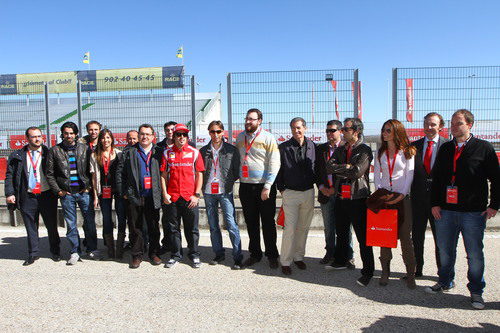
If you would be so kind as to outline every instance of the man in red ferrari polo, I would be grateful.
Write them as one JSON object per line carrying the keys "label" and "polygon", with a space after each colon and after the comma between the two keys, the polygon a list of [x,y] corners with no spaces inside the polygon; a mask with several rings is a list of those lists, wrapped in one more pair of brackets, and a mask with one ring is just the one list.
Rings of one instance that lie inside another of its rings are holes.
{"label": "man in red ferrari polo", "polygon": [[188,246],[189,251],[188,256],[193,263],[193,268],[198,268],[201,266],[200,257],[200,253],[198,249],[199,235],[198,222],[199,224],[199,217],[198,202],[200,198],[203,179],[204,163],[199,151],[188,144],[188,137],[189,129],[183,124],[176,124],[174,131],[174,145],[165,149],[161,168],[162,174],[162,190],[164,203],[171,206],[173,214],[168,217],[168,225],[170,237],[171,251],[171,257],[164,267],[169,268],[173,268],[182,258],[182,242],[180,228],[181,217],[184,224],[184,231]]}

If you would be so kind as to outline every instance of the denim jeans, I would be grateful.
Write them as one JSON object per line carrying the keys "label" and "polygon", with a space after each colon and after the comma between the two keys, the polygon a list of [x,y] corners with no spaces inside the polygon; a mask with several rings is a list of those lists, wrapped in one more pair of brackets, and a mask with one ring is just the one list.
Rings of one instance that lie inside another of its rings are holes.
{"label": "denim jeans", "polygon": [[[337,196],[333,195],[329,197],[328,202],[324,204],[320,204],[323,221],[324,225],[326,257],[333,259],[335,254],[336,240],[336,229],[335,212],[334,214],[336,197]],[[349,228],[349,243],[352,250],[352,228]],[[353,250],[350,255],[349,260],[353,259]]]}
{"label": "denim jeans", "polygon": [[[103,233],[104,235],[113,233],[112,211],[112,203],[113,199],[104,199],[100,198],[100,202],[101,212],[103,219]],[[124,203],[124,199],[115,194],[114,198],[115,204],[115,208],[118,224],[118,231],[124,233],[126,229],[126,216]]]}
{"label": "denim jeans", "polygon": [[224,255],[224,250],[222,240],[222,236],[219,224],[219,218],[218,209],[219,203],[222,210],[224,223],[228,231],[233,248],[232,254],[235,262],[240,262],[242,259],[241,240],[238,226],[235,219],[235,211],[233,193],[217,194],[212,194],[204,193],[204,197],[211,237],[212,248],[217,257]]}
{"label": "denim jeans", "polygon": [[441,262],[441,266],[438,271],[439,277],[439,283],[443,286],[449,286],[454,279],[455,275],[456,250],[459,236],[461,232],[467,256],[468,264],[468,282],[467,287],[471,293],[481,295],[485,286],[484,275],[484,265],[483,242],[484,233],[486,222],[485,216],[481,216],[481,212],[462,212],[443,210],[441,212],[441,219],[435,221],[436,234],[440,257]]}
{"label": "denim jeans", "polygon": [[71,248],[70,253],[81,253],[80,244],[80,239],[77,227],[77,205],[79,206],[84,219],[83,223],[83,227],[85,238],[86,251],[91,252],[97,250],[97,237],[93,202],[91,202],[89,193],[85,192],[85,193],[68,194],[61,198],[60,199],[67,228],[66,238],[67,236]]}

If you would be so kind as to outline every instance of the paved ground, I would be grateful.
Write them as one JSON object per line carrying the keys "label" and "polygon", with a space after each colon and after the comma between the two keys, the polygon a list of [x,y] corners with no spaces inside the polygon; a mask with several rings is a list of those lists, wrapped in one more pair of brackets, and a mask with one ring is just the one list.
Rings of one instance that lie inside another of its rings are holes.
{"label": "paved ground", "polygon": [[[308,270],[299,272],[296,268],[290,277],[284,277],[279,270],[269,270],[266,259],[250,269],[230,271],[231,260],[227,259],[226,265],[212,266],[205,264],[211,257],[209,233],[204,231],[200,240],[203,265],[198,271],[183,263],[171,270],[144,262],[138,270],[130,270],[127,264],[109,261],[95,262],[86,260],[73,267],[67,267],[64,262],[55,263],[44,257],[28,268],[21,265],[25,255],[25,232],[23,228],[0,227],[0,331],[81,331],[85,332],[118,331],[124,332],[147,331],[288,331],[437,332],[500,332],[500,298],[499,267],[500,233],[487,233],[485,241],[487,287],[485,292],[486,310],[471,310],[466,287],[466,257],[460,241],[456,278],[457,286],[450,294],[428,295],[422,290],[424,286],[434,284],[435,278],[432,239],[427,238],[426,265],[423,279],[417,281],[418,289],[409,291],[398,278],[402,276],[403,266],[400,252],[396,250],[393,262],[394,277],[388,287],[379,287],[376,277],[366,289],[355,284],[360,270],[327,272],[317,262],[323,254],[323,236],[321,232],[312,232],[308,240],[307,257]],[[47,239],[43,238],[43,256],[48,256]],[[243,248],[247,249],[248,239],[243,231]],[[64,251],[67,251],[67,240],[63,238]],[[357,252],[356,262],[359,266],[360,260]],[[64,236],[64,229],[60,228],[60,234]]]}

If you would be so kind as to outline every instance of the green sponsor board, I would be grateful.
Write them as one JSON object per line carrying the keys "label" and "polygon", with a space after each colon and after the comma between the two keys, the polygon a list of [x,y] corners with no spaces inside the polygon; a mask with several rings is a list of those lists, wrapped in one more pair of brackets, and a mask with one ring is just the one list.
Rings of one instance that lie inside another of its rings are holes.
{"label": "green sponsor board", "polygon": [[69,72],[44,73],[28,74],[16,74],[17,88],[17,94],[39,94],[44,92],[44,83],[47,82],[50,92],[59,93],[67,93],[76,91],[76,83],[77,73],[73,71]]}

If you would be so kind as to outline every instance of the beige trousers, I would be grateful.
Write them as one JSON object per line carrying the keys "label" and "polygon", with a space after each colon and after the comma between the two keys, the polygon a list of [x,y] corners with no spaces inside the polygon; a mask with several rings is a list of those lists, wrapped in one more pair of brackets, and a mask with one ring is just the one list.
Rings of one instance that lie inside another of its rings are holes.
{"label": "beige trousers", "polygon": [[282,193],[283,201],[283,206],[285,217],[285,226],[283,232],[280,259],[282,266],[289,266],[292,261],[301,261],[304,259],[306,243],[309,229],[312,221],[314,210],[314,189],[303,191],[296,191],[288,189]]}

